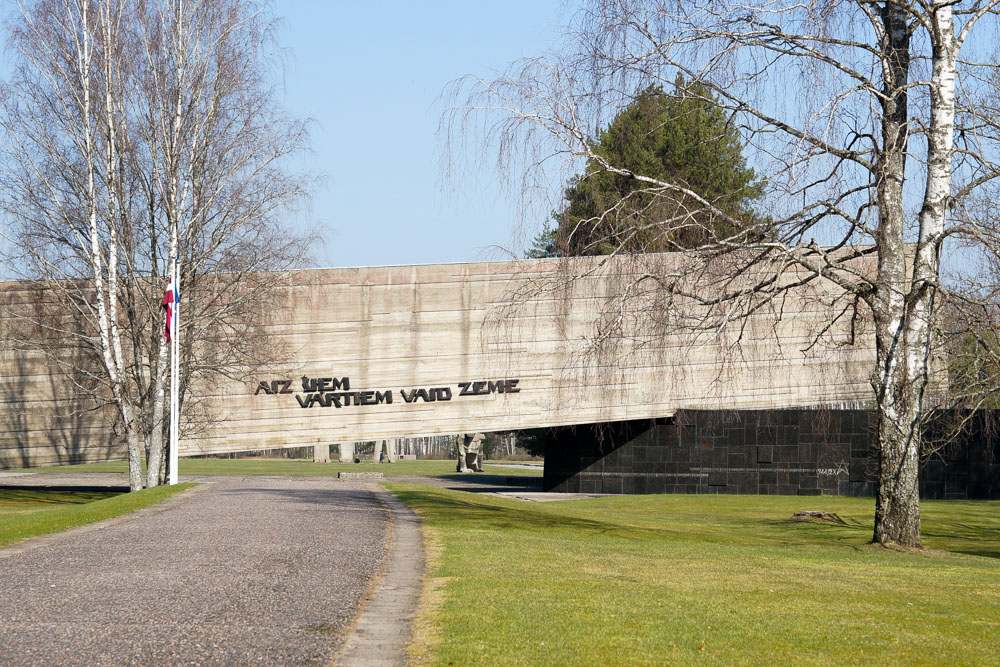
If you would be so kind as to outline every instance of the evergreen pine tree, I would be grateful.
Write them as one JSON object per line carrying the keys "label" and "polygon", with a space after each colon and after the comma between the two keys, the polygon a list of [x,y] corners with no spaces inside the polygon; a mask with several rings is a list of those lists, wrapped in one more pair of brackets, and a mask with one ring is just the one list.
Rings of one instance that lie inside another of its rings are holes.
{"label": "evergreen pine tree", "polygon": [[[752,205],[763,194],[763,184],[742,156],[742,143],[738,132],[706,85],[685,82],[679,74],[670,93],[657,86],[644,89],[615,117],[593,145],[594,152],[614,167],[682,186],[708,201],[726,216],[713,216],[701,205],[673,190],[656,189],[630,176],[609,171],[595,159],[589,160],[583,173],[573,178],[565,192],[565,206],[553,215],[556,226],[546,225],[526,254],[530,257],[541,257],[608,254],[612,252],[659,252],[688,249],[740,233],[760,235],[763,221],[753,210]],[[731,218],[745,222],[743,226],[733,225]]]}

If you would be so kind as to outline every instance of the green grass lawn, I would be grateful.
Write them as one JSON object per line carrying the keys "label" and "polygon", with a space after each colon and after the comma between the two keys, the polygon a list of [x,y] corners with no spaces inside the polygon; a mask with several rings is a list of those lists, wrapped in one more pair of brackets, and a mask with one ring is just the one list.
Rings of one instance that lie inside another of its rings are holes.
{"label": "green grass lawn", "polygon": [[132,493],[109,491],[76,491],[25,487],[19,488],[0,488],[0,546],[12,544],[32,537],[61,531],[74,527],[122,515],[155,504],[180,491],[190,488],[194,484],[181,484],[173,486],[163,486]]}
{"label": "green grass lawn", "polygon": [[[365,471],[381,472],[386,476],[431,476],[462,475],[455,472],[455,460],[434,460],[400,461],[390,464],[360,463],[317,463],[304,459],[276,459],[248,458],[244,459],[180,459],[179,464],[179,474],[204,475],[224,474],[243,475],[335,475],[342,471],[360,472]],[[129,470],[125,461],[110,462],[37,468],[30,470],[37,471],[68,472],[108,472],[125,473]],[[530,468],[506,468],[500,463],[487,462],[485,474],[541,477],[543,472],[541,465]]]}
{"label": "green grass lawn", "polygon": [[[923,507],[924,542],[933,552],[890,551],[869,545],[874,507],[871,499],[681,495],[625,496],[537,504],[410,484],[388,483],[388,487],[421,515],[430,541],[429,607],[422,612],[414,654],[420,662],[447,664],[527,664],[576,665],[713,663],[718,664],[1000,664],[1000,502],[924,502]],[[817,509],[840,514],[847,526],[786,522],[795,511]]]}

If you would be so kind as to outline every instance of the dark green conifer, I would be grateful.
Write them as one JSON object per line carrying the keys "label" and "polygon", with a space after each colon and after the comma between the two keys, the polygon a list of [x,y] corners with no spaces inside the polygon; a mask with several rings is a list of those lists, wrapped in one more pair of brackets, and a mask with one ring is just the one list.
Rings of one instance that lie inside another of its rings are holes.
{"label": "dark green conifer", "polygon": [[[604,167],[599,159],[589,159],[583,173],[573,178],[565,192],[564,207],[552,215],[556,226],[547,224],[526,254],[533,257],[609,254],[613,252],[656,252],[689,249],[743,234],[742,241],[762,235],[767,223],[755,213],[751,205],[763,194],[763,184],[743,158],[741,137],[711,91],[704,84],[688,83],[678,76],[670,93],[656,85],[642,90],[613,120],[593,144],[594,152],[615,168],[629,173],[617,173]],[[681,186],[709,202],[711,206],[671,188],[663,188],[635,179],[634,174]]]}

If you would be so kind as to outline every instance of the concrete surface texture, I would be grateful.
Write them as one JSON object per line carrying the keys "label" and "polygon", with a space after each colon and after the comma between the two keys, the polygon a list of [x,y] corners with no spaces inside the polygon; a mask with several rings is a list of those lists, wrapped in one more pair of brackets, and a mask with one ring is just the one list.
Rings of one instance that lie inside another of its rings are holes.
{"label": "concrete surface texture", "polygon": [[363,483],[322,478],[216,478],[207,488],[163,511],[152,512],[0,559],[0,638],[0,665],[76,664],[294,664],[330,662],[344,640],[357,609],[381,571],[393,513]]}
{"label": "concrete surface texture", "polygon": [[408,664],[406,649],[412,636],[413,624],[418,607],[425,568],[425,559],[419,519],[408,507],[389,492],[377,487],[372,487],[392,515],[390,549],[377,585],[352,625],[349,635],[333,663],[338,667],[393,667]]}
{"label": "concrete surface texture", "polygon": [[[202,407],[222,420],[181,440],[181,455],[553,426],[670,416],[679,408],[774,408],[858,401],[870,397],[869,375],[874,359],[873,337],[866,322],[840,317],[830,284],[820,280],[788,292],[779,310],[759,309],[745,322],[734,322],[721,333],[674,328],[650,337],[637,328],[649,317],[623,317],[617,343],[594,355],[587,342],[614,316],[614,296],[640,271],[672,272],[685,260],[682,253],[624,258],[594,258],[294,271],[274,304],[269,345],[275,357],[273,370],[236,382],[221,373],[193,389]],[[124,458],[122,447],[109,436],[110,413],[102,414],[95,396],[78,394],[51,359],[28,347],[0,351],[0,468]],[[18,283],[0,284],[0,322],[28,322],[44,292]],[[700,318],[695,305],[683,306],[677,321]],[[850,327],[857,325],[852,345],[843,345]],[[724,289],[709,282],[695,288],[708,291]]]}

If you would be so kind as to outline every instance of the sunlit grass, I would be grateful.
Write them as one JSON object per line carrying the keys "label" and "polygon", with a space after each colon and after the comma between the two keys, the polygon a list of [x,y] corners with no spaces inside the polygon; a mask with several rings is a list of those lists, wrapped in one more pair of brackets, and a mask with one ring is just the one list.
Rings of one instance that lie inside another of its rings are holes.
{"label": "sunlit grass", "polygon": [[119,516],[157,503],[178,492],[190,488],[194,484],[181,484],[173,486],[162,486],[131,493],[122,493],[111,491],[72,491],[64,489],[50,489],[12,488],[0,489],[0,546],[12,544],[29,538],[65,530],[74,527]]}
{"label": "sunlit grass", "polygon": [[[446,664],[727,664],[1000,664],[1000,502],[924,502],[924,544],[937,551],[913,553],[869,546],[873,514],[871,499],[746,496],[622,496],[539,504],[415,485],[386,485],[421,514],[434,556],[428,584],[436,603],[421,621],[415,653],[419,661]],[[848,525],[786,522],[796,510],[836,511]]]}

